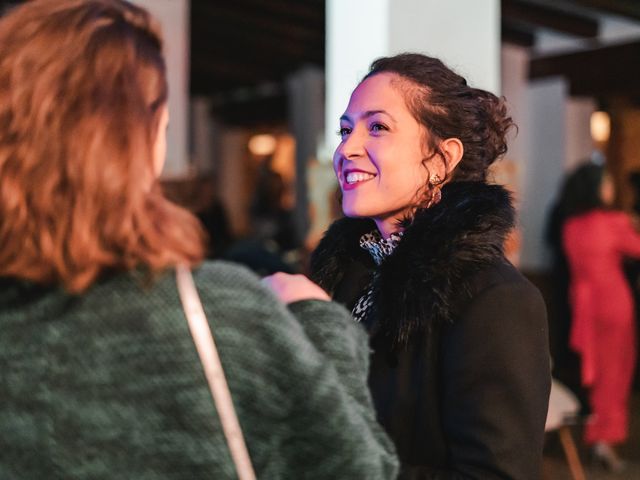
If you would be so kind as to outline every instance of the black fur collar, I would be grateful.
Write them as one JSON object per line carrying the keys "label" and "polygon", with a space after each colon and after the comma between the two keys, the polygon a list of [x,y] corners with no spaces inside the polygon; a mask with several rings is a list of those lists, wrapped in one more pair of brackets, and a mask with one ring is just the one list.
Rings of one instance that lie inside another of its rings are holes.
{"label": "black fur collar", "polygon": [[[451,319],[454,307],[452,299],[467,287],[467,280],[483,267],[502,258],[504,241],[514,224],[514,211],[509,193],[503,187],[476,182],[454,182],[443,187],[441,202],[429,209],[417,211],[413,221],[405,230],[403,239],[391,255],[383,262],[373,283],[373,292],[376,308],[370,313],[377,325],[398,344],[405,344],[410,334],[416,330],[426,329]],[[344,218],[333,223],[311,258],[311,277],[332,295],[350,268],[354,268],[357,263],[373,269],[373,263],[368,253],[359,247],[359,236],[374,229],[373,220]]]}

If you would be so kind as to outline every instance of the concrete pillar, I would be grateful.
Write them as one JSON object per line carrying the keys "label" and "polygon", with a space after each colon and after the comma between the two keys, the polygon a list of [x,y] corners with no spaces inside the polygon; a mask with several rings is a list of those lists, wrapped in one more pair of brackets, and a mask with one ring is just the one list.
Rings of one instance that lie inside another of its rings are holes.
{"label": "concrete pillar", "polygon": [[518,205],[521,241],[520,267],[526,272],[535,273],[544,272],[549,268],[550,252],[545,242],[545,232],[550,210],[556,199],[566,174],[586,158],[590,157],[594,147],[590,137],[589,120],[596,104],[592,98],[571,98],[568,94],[566,82],[560,77],[556,77],[530,82],[528,78],[529,49],[505,44],[502,48],[502,93],[507,99],[512,117],[518,126],[518,133],[510,139],[506,160],[516,164],[517,185],[516,194]]}
{"label": "concrete pillar", "polygon": [[545,232],[550,210],[565,174],[566,151],[565,146],[566,127],[565,123],[567,90],[566,82],[560,78],[552,78],[531,83],[528,90],[528,110],[530,117],[528,123],[528,131],[523,133],[528,152],[522,165],[522,183],[520,221],[522,233],[521,269],[530,272],[546,271],[551,261],[550,252],[545,242]]}
{"label": "concrete pillar", "polygon": [[529,50],[505,44],[502,50],[502,93],[507,99],[512,117],[518,126],[518,133],[510,139],[507,159],[516,165],[517,184],[516,197],[519,215],[519,226],[521,233],[520,267],[527,272],[538,272],[547,268],[550,260],[548,248],[545,243],[544,234],[549,210],[554,201],[565,172],[566,155],[565,150],[566,114],[565,103],[567,95],[565,82],[559,77],[531,83],[528,79]]}
{"label": "concrete pillar", "polygon": [[346,107],[351,92],[367,71],[371,62],[376,58],[408,51],[418,52],[437,57],[466,77],[471,84],[497,93],[500,87],[500,33],[499,0],[360,0],[327,0],[327,42],[326,65],[327,97],[325,122],[326,130],[324,151],[333,151],[339,142],[334,132],[338,129],[338,120]]}
{"label": "concrete pillar", "polygon": [[199,96],[192,99],[190,103],[190,123],[191,127],[190,131],[191,157],[194,171],[199,175],[215,173],[217,156],[216,149],[219,139],[220,130],[213,118],[211,114],[211,100],[207,97]]}
{"label": "concrete pillar", "polygon": [[307,67],[289,76],[287,86],[289,109],[289,127],[295,138],[296,144],[296,152],[295,201],[294,214],[295,240],[296,244],[304,243],[310,224],[309,218],[308,167],[309,163],[316,158],[320,136],[323,131],[324,109],[324,76],[322,71],[315,67]]}

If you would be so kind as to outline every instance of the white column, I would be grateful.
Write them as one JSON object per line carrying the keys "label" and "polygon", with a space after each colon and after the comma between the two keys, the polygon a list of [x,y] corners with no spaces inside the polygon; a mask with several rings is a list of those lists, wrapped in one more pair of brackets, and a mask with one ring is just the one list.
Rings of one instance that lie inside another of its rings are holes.
{"label": "white column", "polygon": [[389,3],[390,36],[389,51],[391,55],[407,51],[418,52],[439,58],[447,65],[466,78],[469,84],[496,93],[500,90],[500,0],[394,0]]}
{"label": "white column", "polygon": [[303,244],[309,229],[309,202],[307,168],[310,162],[316,158],[320,133],[321,135],[324,112],[324,76],[322,71],[315,67],[306,67],[289,76],[287,80],[287,88],[289,108],[289,127],[296,140],[296,170],[294,224],[297,244]]}
{"label": "white column", "polygon": [[[534,81],[528,80],[529,49],[506,45],[502,49],[502,93],[507,99],[512,117],[518,126],[518,134],[510,139],[507,159],[516,165],[518,178],[516,193],[522,242],[521,246],[520,267],[528,272],[541,272],[549,269],[550,251],[544,239],[551,207],[555,203],[566,174],[591,154],[593,147],[589,129],[589,120],[596,103],[590,98],[571,98],[565,81],[560,76]],[[546,37],[545,49],[553,46],[547,43],[550,37]]]}
{"label": "white column", "polygon": [[211,115],[211,100],[207,97],[199,96],[193,98],[190,103],[191,146],[191,157],[194,171],[200,174],[209,174],[215,171],[215,149],[219,134],[218,127],[215,123]]}
{"label": "white column", "polygon": [[376,58],[408,51],[422,53],[439,58],[467,78],[472,85],[495,92],[500,90],[500,55],[499,0],[327,0],[326,100],[325,141],[323,152],[332,152],[339,142],[335,133],[338,127],[338,119],[346,107],[350,93],[366,73],[371,62]]}
{"label": "white column", "polygon": [[518,133],[510,138],[507,159],[515,163],[517,170],[517,187],[516,194],[521,234],[520,266],[524,271],[539,272],[547,269],[550,260],[548,247],[545,242],[545,232],[549,213],[565,174],[567,118],[566,108],[567,84],[559,77],[530,82],[528,76],[529,51],[524,48],[506,45],[502,49],[502,93],[507,99],[512,117],[518,126]]}
{"label": "white column", "polygon": [[170,122],[167,135],[167,158],[163,172],[163,177],[178,177],[186,175],[189,171],[188,122],[189,76],[189,14],[190,0],[132,0],[137,4],[148,10],[159,22],[162,28],[169,89],[169,100]]}
{"label": "white column", "polygon": [[366,73],[372,60],[388,54],[390,29],[389,20],[389,0],[326,0],[326,47],[325,70],[326,92],[325,115],[325,144],[321,150],[326,155],[319,159],[322,163],[331,161],[331,156],[338,143],[337,131],[339,126],[338,120],[346,108],[351,92]]}
{"label": "white column", "polygon": [[529,156],[523,169],[521,221],[523,238],[522,247],[522,268],[526,271],[542,271],[548,268],[550,260],[550,251],[545,243],[545,232],[549,214],[565,174],[564,164],[566,155],[565,135],[566,129],[565,123],[567,90],[566,82],[561,78],[551,78],[531,83],[529,89],[529,130],[526,134]]}

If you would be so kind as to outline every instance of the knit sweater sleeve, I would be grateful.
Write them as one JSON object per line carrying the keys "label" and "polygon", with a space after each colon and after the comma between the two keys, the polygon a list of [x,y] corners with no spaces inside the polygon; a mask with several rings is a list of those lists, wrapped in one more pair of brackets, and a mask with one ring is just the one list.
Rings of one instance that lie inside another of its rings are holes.
{"label": "knit sweater sleeve", "polygon": [[377,423],[366,386],[367,366],[365,337],[351,322],[347,311],[332,303],[316,301],[301,302],[289,309],[280,303],[250,272],[228,264],[211,264],[196,274],[196,281],[219,349],[241,425],[259,478],[321,478],[386,479],[396,477],[397,463],[392,444]]}
{"label": "knit sweater sleeve", "polygon": [[342,382],[347,388],[350,394],[362,404],[366,405],[371,401],[367,382],[367,374],[369,363],[369,346],[367,334],[360,324],[356,323],[344,307],[334,302],[312,300],[297,302],[289,305],[290,310],[301,324],[306,334],[316,347],[333,365]]}

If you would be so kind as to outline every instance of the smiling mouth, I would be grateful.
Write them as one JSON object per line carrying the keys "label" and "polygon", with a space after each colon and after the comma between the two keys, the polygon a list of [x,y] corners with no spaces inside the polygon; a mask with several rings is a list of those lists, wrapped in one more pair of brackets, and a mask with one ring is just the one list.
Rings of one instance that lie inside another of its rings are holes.
{"label": "smiling mouth", "polygon": [[359,183],[365,182],[372,179],[376,177],[376,175],[370,173],[362,172],[349,172],[344,175],[346,185],[353,185]]}

